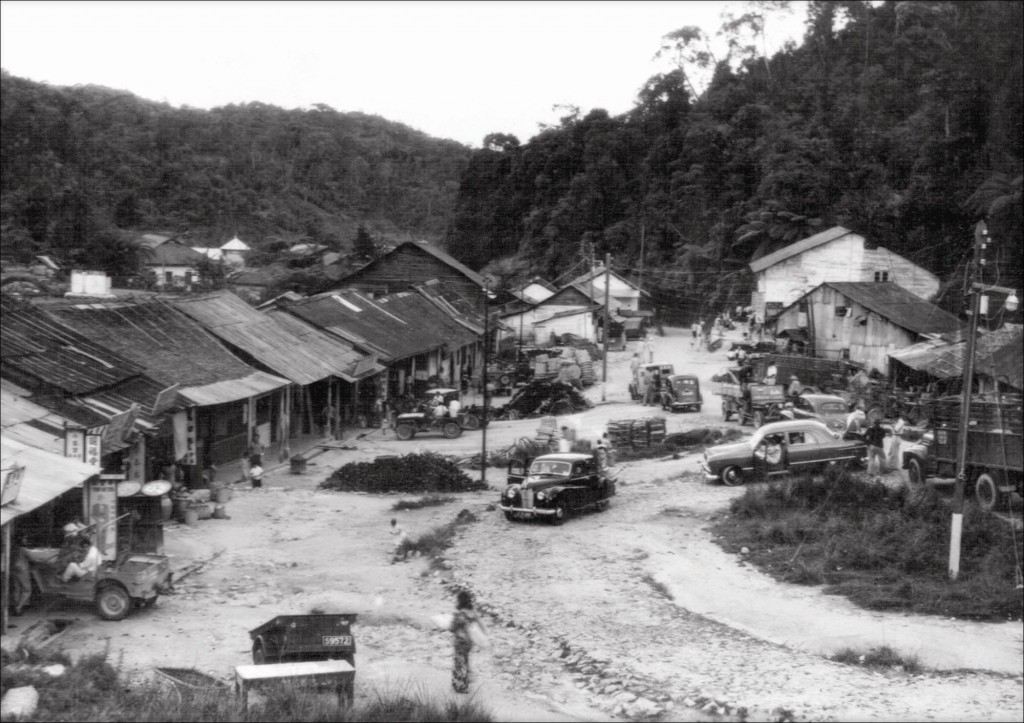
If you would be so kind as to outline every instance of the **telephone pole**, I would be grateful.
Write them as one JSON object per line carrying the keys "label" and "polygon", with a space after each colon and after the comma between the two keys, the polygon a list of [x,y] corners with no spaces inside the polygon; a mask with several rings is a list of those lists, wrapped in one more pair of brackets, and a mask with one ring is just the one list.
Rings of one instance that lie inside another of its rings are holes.
{"label": "telephone pole", "polygon": [[602,371],[602,401],[606,401],[607,369],[609,330],[609,291],[610,287],[611,259],[610,253],[606,253],[605,260],[605,284],[604,307],[603,314],[604,318],[603,327],[603,348]]}
{"label": "telephone pole", "polygon": [[484,330],[483,337],[483,368],[481,376],[483,395],[483,408],[481,416],[481,481],[486,485],[487,455],[487,446],[488,406],[488,378],[489,312],[488,306],[489,296],[488,284],[486,280],[482,289],[483,293]]}

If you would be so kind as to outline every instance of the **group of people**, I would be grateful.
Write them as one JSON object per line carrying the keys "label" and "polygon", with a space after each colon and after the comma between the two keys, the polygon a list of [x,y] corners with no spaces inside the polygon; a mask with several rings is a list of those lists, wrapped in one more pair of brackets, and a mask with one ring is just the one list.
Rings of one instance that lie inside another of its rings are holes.
{"label": "group of people", "polygon": [[661,376],[659,370],[645,368],[638,353],[634,353],[630,367],[634,385],[638,392],[642,394],[644,406],[656,406],[660,403],[661,385]]}

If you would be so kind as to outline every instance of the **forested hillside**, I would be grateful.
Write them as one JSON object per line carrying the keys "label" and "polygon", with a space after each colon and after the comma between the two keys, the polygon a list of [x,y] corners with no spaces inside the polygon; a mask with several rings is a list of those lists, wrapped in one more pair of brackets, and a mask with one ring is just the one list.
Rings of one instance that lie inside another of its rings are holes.
{"label": "forested hillside", "polygon": [[286,110],[257,102],[206,110],[173,107],[102,87],[52,87],[4,74],[0,81],[2,134],[0,138],[0,218],[3,256],[19,260],[41,252],[53,253],[65,263],[89,263],[92,267],[115,252],[123,229],[186,231],[193,246],[218,246],[237,234],[257,248],[303,241],[347,249],[361,223],[385,239],[440,238],[450,217],[454,197],[470,151],[456,142],[435,139],[397,123],[359,113],[341,113],[323,105],[311,110]]}
{"label": "forested hillside", "polygon": [[[956,310],[975,221],[987,215],[995,245],[989,253],[994,277],[1017,286],[1021,275],[1021,200],[1024,19],[1020,2],[888,2],[873,8],[865,2],[811,2],[805,42],[766,59],[758,53],[764,16],[777,2],[750,3],[751,13],[722,29],[734,42],[730,59],[711,57],[701,31],[688,27],[668,34],[663,51],[678,59],[677,69],[647,81],[632,112],[615,118],[602,111],[569,115],[527,143],[496,133],[470,159],[447,240],[450,251],[475,269],[489,262],[504,273],[520,268],[554,279],[573,269],[582,249],[613,254],[613,266],[632,274],[678,319],[748,301],[751,279],[746,263],[783,245],[839,223],[939,274],[948,283],[939,302]],[[692,82],[702,65],[715,71],[710,85],[702,91]]]}

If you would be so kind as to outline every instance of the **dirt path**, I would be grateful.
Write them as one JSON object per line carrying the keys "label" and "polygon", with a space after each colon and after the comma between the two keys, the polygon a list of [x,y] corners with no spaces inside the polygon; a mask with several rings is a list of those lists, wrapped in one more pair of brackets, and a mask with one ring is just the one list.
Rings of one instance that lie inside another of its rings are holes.
{"label": "dirt path", "polygon": [[[992,625],[864,611],[814,589],[780,584],[722,551],[711,539],[707,524],[740,490],[702,484],[694,473],[695,457],[623,465],[619,493],[608,512],[579,516],[561,527],[509,522],[491,508],[505,479],[500,470],[488,470],[491,492],[464,494],[452,505],[395,514],[389,509],[400,497],[316,491],[316,484],[334,468],[350,461],[420,450],[466,455],[480,451],[481,434],[473,431],[455,440],[424,437],[405,443],[368,434],[353,451],[332,451],[315,458],[307,475],[290,475],[286,467],[267,473],[264,491],[238,491],[227,509],[232,519],[204,521],[194,528],[175,526],[167,531],[168,546],[178,568],[200,559],[211,562],[180,584],[180,593],[119,623],[99,622],[88,607],[54,606],[50,614],[81,619],[61,637],[61,646],[78,653],[106,648],[131,676],[149,677],[154,666],[191,666],[229,680],[234,666],[250,662],[249,630],[279,614],[357,612],[357,695],[387,686],[449,697],[450,635],[431,628],[430,615],[451,610],[453,584],[470,586],[489,613],[492,650],[474,654],[479,681],[474,692],[502,720],[601,720],[659,714],[670,720],[704,720],[746,709],[751,718],[773,718],[779,708],[803,720],[1019,720],[1024,712],[1021,624]],[[388,565],[388,520],[395,515],[414,536],[453,519],[460,509],[470,509],[480,520],[465,527],[450,555],[451,571],[431,575],[424,560]],[[658,341],[656,359],[700,376],[706,397],[703,413],[668,415],[669,432],[722,424],[709,377],[725,365],[725,354],[691,351],[688,332],[671,329]],[[569,420],[583,437],[597,439],[609,419],[665,414],[630,402],[626,389],[630,351],[610,357],[606,402]],[[946,673],[883,675],[828,661],[824,656],[842,647],[867,648],[886,644]],[[488,430],[488,448],[504,447],[535,432],[537,420],[493,423]],[[42,613],[37,609],[16,622],[22,630]],[[600,403],[600,385],[586,393]]]}

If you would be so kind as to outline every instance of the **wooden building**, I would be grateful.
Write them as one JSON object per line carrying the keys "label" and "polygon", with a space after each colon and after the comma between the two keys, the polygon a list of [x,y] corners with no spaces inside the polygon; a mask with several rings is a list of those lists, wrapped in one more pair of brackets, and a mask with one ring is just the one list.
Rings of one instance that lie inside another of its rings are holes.
{"label": "wooden building", "polygon": [[176,394],[185,408],[173,417],[173,449],[160,451],[170,463],[178,463],[186,473],[188,483],[194,487],[205,486],[203,475],[209,468],[238,462],[244,455],[255,432],[266,449],[265,456],[271,459],[286,448],[290,395],[287,389],[291,384],[289,380],[254,368],[236,357],[201,325],[165,301],[73,305],[48,308],[46,313],[69,328],[77,329],[100,346],[126,358],[143,369],[148,376],[166,386],[180,384]]}
{"label": "wooden building", "polygon": [[757,283],[751,302],[755,314],[762,319],[768,319],[824,282],[886,282],[893,283],[921,299],[931,299],[939,290],[939,280],[937,276],[901,256],[881,247],[870,247],[864,237],[839,225],[785,247],[754,261],[749,264]]}
{"label": "wooden building", "polygon": [[370,297],[380,296],[409,290],[412,286],[434,280],[453,288],[466,298],[480,298],[486,282],[483,277],[437,247],[424,242],[405,242],[359,269],[340,279],[337,284],[339,289],[352,289]]}
{"label": "wooden building", "polygon": [[773,322],[775,332],[803,330],[808,341],[808,351],[812,356],[853,361],[885,375],[889,375],[889,357],[894,351],[930,337],[957,332],[963,326],[956,317],[890,281],[886,282],[825,282],[784,308]]}

